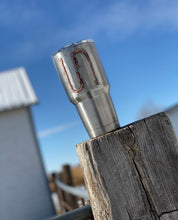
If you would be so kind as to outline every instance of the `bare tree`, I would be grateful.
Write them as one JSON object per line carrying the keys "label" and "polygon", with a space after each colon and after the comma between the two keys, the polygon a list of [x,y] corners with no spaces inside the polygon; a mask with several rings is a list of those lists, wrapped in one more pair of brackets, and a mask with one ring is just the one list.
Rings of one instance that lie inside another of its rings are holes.
{"label": "bare tree", "polygon": [[147,100],[149,101],[146,101],[140,109],[136,117],[136,120],[139,120],[152,115],[157,113],[163,111],[164,107],[163,109],[163,106],[159,106],[155,104],[152,100]]}

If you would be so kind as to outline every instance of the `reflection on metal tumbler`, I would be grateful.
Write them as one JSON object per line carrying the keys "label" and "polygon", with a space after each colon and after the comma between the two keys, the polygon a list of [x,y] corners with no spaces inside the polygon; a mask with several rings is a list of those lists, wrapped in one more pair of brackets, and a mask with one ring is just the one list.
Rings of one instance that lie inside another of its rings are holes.
{"label": "reflection on metal tumbler", "polygon": [[90,40],[85,40],[70,45],[63,48],[59,51],[53,56],[53,60],[64,87],[69,98],[71,102],[75,105],[82,120],[91,138],[101,135],[116,129],[119,127],[119,123],[116,114],[109,92],[109,85],[101,62],[95,47],[94,41]]}

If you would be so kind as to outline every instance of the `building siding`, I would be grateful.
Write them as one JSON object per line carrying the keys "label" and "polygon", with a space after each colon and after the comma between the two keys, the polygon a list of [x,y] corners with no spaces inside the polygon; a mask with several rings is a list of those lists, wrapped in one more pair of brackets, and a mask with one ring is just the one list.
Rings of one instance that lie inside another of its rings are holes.
{"label": "building siding", "polygon": [[177,139],[178,139],[178,105],[176,105],[166,110],[165,112],[169,118],[173,126]]}
{"label": "building siding", "polygon": [[25,108],[18,109],[11,111],[1,112],[0,115],[0,186],[0,219],[5,220],[17,219],[20,220],[40,220],[49,218],[55,214],[51,199],[43,166],[39,152],[36,136],[34,131],[30,109],[27,107]]}

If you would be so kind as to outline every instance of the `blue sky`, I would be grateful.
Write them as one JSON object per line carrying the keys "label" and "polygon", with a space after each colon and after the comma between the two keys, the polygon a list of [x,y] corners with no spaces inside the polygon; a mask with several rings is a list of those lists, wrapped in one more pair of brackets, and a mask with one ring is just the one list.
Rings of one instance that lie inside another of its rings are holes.
{"label": "blue sky", "polygon": [[66,45],[77,41],[91,38],[94,40],[111,86],[111,94],[121,126],[135,121],[140,110],[143,105],[151,101],[161,108],[167,108],[178,102],[178,0],[150,0],[144,1],[140,0],[104,1],[99,0],[94,1],[78,0],[73,1],[65,0],[41,1],[1,0],[0,5],[0,71],[22,66],[26,68],[29,77],[39,100],[39,105],[32,107],[36,129],[39,139],[40,147],[44,160],[47,172],[54,170],[59,170],[61,164],[66,163],[77,164],[78,162],[75,146],[76,144],[89,139],[75,108],[69,101],[52,62],[51,56],[59,49]]}

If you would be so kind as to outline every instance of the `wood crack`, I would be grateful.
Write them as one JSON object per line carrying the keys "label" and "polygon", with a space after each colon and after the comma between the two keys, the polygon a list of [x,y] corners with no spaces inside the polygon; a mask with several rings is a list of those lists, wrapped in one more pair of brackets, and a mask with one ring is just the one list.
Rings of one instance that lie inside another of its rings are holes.
{"label": "wood crack", "polygon": [[163,215],[170,214],[176,212],[178,212],[178,209],[174,209],[176,210],[166,211],[168,212],[163,212],[158,216],[159,218],[163,216]]}
{"label": "wood crack", "polygon": [[142,182],[142,177],[138,167],[137,166],[137,165],[134,158],[133,159],[133,163],[139,177],[140,182],[145,193],[147,199],[148,205],[149,203],[150,208],[149,212],[155,214],[158,218],[158,216],[157,212],[153,209],[153,207],[150,197],[149,192],[147,191],[145,186],[144,185],[143,180]]}
{"label": "wood crack", "polygon": [[[142,187],[144,192],[145,192],[145,195],[150,208],[149,212],[157,216],[154,216],[158,218],[159,216],[157,212],[153,209],[153,205],[151,201],[149,193],[146,188],[142,179],[142,176],[140,171],[137,165],[137,161],[136,163],[135,159],[137,151],[136,153],[135,148],[136,148],[135,145],[136,141],[134,141],[133,145],[131,146],[129,146],[131,151],[133,152],[132,160],[137,173]],[[131,132],[134,137],[135,140],[135,137],[134,133],[130,127],[128,127],[130,132]],[[150,134],[149,135],[150,137]]]}

